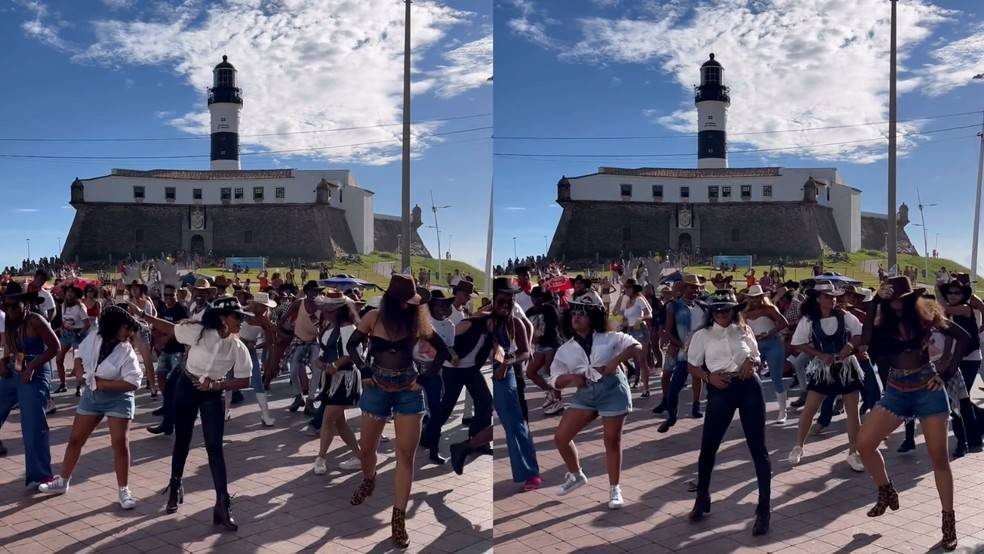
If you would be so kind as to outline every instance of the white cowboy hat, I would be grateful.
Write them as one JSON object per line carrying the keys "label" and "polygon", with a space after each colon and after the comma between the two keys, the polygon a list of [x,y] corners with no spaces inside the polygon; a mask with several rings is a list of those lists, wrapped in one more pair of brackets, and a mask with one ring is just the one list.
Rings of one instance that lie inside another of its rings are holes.
{"label": "white cowboy hat", "polygon": [[269,293],[265,292],[259,292],[254,294],[252,298],[248,303],[253,303],[266,306],[272,308],[278,307],[276,303],[270,299]]}
{"label": "white cowboy hat", "polygon": [[760,285],[756,284],[749,287],[745,295],[747,297],[757,297],[764,296],[765,292]]}

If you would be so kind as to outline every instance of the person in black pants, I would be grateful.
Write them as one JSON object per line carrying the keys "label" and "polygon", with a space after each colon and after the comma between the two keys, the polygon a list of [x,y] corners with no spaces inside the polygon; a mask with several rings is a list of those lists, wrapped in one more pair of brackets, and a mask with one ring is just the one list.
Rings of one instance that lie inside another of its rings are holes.
{"label": "person in black pants", "polygon": [[[200,323],[191,321],[176,324],[143,314],[131,304],[131,313],[146,320],[158,331],[171,334],[181,343],[190,346],[184,368],[177,381],[174,399],[174,420],[175,438],[173,450],[170,482],[161,494],[169,492],[166,513],[174,513],[183,501],[183,489],[181,481],[190,446],[195,420],[201,414],[203,435],[216,494],[216,502],[213,512],[213,522],[233,531],[239,529],[230,512],[230,499],[227,488],[227,475],[222,446],[225,418],[223,391],[248,387],[252,370],[252,361],[248,349],[238,337],[241,321],[249,315],[234,297],[216,299],[205,312]],[[231,370],[234,377],[225,378]]]}
{"label": "person in black pants", "polygon": [[755,334],[743,321],[740,313],[742,306],[737,302],[733,292],[725,290],[714,293],[707,305],[710,313],[706,325],[692,336],[688,352],[688,370],[695,378],[707,383],[707,401],[698,466],[697,499],[689,517],[691,521],[700,521],[710,510],[710,479],[719,447],[737,410],[755,469],[759,493],[752,535],[763,535],[768,531],[770,522],[771,465],[765,441],[765,403],[757,370],[762,365]]}

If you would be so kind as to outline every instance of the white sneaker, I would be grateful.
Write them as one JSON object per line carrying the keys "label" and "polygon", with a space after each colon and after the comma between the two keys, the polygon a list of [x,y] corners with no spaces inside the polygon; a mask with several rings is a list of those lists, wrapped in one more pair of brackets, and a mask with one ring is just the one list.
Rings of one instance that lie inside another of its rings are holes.
{"label": "white sneaker", "polygon": [[556,402],[552,393],[546,393],[545,400],[541,408],[545,411],[552,405]]}
{"label": "white sneaker", "polygon": [[38,485],[37,490],[43,494],[58,495],[66,493],[69,488],[69,480],[63,479],[60,475],[54,477],[48,481]]}
{"label": "white sneaker", "polygon": [[133,509],[136,503],[136,499],[132,495],[130,489],[127,487],[123,487],[119,489],[119,503],[122,509],[127,510]]}
{"label": "white sneaker", "polygon": [[353,456],[340,462],[338,466],[341,470],[350,471],[360,470],[362,466],[361,461],[358,457]]}
{"label": "white sneaker", "polygon": [[275,419],[271,417],[262,415],[260,416],[261,424],[266,427],[270,427],[274,426],[275,422]]}
{"label": "white sneaker", "polygon": [[786,410],[783,410],[778,413],[777,418],[775,421],[776,426],[777,425],[782,425],[786,423],[787,419],[787,414]]}
{"label": "white sneaker", "polygon": [[560,400],[552,400],[550,405],[543,408],[544,415],[554,415],[564,410],[565,408],[564,403]]}
{"label": "white sneaker", "polygon": [[624,506],[624,502],[619,485],[610,486],[610,492],[609,509],[619,509]]}
{"label": "white sneaker", "polygon": [[565,495],[578,488],[588,483],[583,471],[579,470],[576,474],[568,472],[565,475],[565,482],[558,488],[557,495]]}
{"label": "white sneaker", "polygon": [[230,421],[232,417],[231,412],[231,410],[228,410],[225,415],[225,421]]}
{"label": "white sneaker", "polygon": [[865,468],[859,454],[855,452],[849,452],[846,460],[853,471],[858,472],[864,472]]}
{"label": "white sneaker", "polygon": [[795,446],[790,452],[788,456],[788,461],[793,465],[799,464],[802,458],[803,454],[803,448],[800,446]]}
{"label": "white sneaker", "polygon": [[313,469],[313,473],[316,475],[323,475],[327,473],[327,467],[325,458],[317,457],[314,462]]}
{"label": "white sneaker", "polygon": [[809,435],[813,436],[817,436],[822,435],[827,428],[815,422],[810,426]]}

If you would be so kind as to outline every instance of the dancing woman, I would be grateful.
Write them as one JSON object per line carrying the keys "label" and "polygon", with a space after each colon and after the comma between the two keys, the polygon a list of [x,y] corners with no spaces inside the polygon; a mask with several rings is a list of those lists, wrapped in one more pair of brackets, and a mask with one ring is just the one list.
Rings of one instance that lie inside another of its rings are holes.
{"label": "dancing woman", "polygon": [[781,334],[788,326],[788,322],[766,295],[761,285],[754,285],[748,289],[745,295],[749,304],[744,312],[744,319],[756,338],[758,349],[769,371],[777,398],[778,410],[775,424],[785,424],[787,417],[787,394],[783,380],[785,361],[785,349]]}
{"label": "dancing woman", "polygon": [[71,430],[59,475],[37,487],[44,494],[63,494],[68,491],[72,474],[80,458],[82,448],[103,417],[107,416],[118,488],[119,503],[122,509],[132,509],[136,502],[128,486],[130,459],[128,430],[135,411],[134,392],[139,389],[142,373],[136,353],[129,341],[131,336],[140,330],[140,324],[123,307],[109,306],[100,316],[97,332],[90,333],[81,343],[74,358],[74,376],[86,382]]}
{"label": "dancing woman", "polygon": [[[867,314],[861,343],[868,346],[878,365],[886,364],[890,369],[885,391],[878,405],[868,416],[859,434],[858,447],[865,467],[878,487],[878,501],[868,512],[869,517],[879,517],[889,508],[897,510],[899,506],[898,494],[889,478],[883,458],[878,449],[879,444],[906,419],[919,418],[929,454],[942,507],[942,539],[938,546],[950,552],[957,546],[953,497],[953,478],[947,453],[947,419],[950,409],[944,382],[957,371],[970,343],[970,336],[959,326],[947,321],[941,307],[931,300],[922,298],[923,289],[914,290],[907,277],[892,277],[884,283]],[[946,352],[936,366],[930,362],[930,341],[934,330],[952,339],[954,344],[952,352]]]}
{"label": "dancing woman", "polygon": [[856,450],[856,439],[860,423],[859,402],[863,372],[854,355],[855,345],[851,342],[859,340],[862,330],[861,322],[853,315],[837,307],[837,298],[845,293],[829,283],[818,283],[811,291],[801,308],[802,315],[794,332],[791,344],[801,352],[813,357],[808,379],[806,403],[800,415],[797,442],[787,458],[791,464],[797,464],[802,460],[804,446],[813,417],[827,397],[842,395],[847,423],[849,447],[847,462],[854,471],[864,472],[864,466]]}
{"label": "dancing woman", "polygon": [[[406,548],[410,541],[406,528],[406,510],[413,478],[415,452],[420,438],[422,416],[425,411],[422,387],[416,382],[417,374],[413,358],[414,345],[419,340],[427,340],[437,352],[433,364],[441,368],[449,355],[446,345],[432,330],[429,313],[410,275],[394,274],[380,302],[380,308],[369,312],[360,320],[346,347],[350,357],[360,372],[363,388],[359,404],[362,411],[361,441],[363,480],[350,500],[353,505],[362,504],[374,491],[376,479],[376,454],[380,438],[387,419],[394,414],[396,463],[395,478],[395,502],[391,522],[392,538],[399,547]],[[370,362],[360,353],[359,346],[368,339]]]}
{"label": "dancing woman", "polygon": [[[621,310],[625,332],[641,344],[643,351],[646,355],[641,358],[643,363],[639,368],[643,389],[641,397],[645,398],[649,397],[649,374],[650,328],[653,316],[652,308],[642,293],[644,288],[637,283],[627,286],[627,297]],[[616,305],[622,306],[621,302]]]}
{"label": "dancing woman", "polygon": [[[242,320],[253,315],[243,310],[237,299],[225,297],[216,299],[205,311],[200,322],[190,321],[176,324],[144,314],[131,305],[131,310],[161,332],[171,334],[181,343],[190,346],[187,358],[176,388],[174,402],[174,418],[175,438],[172,457],[170,481],[164,492],[170,491],[165,512],[174,513],[183,501],[183,489],[181,481],[190,446],[195,421],[200,411],[206,451],[216,493],[216,503],[213,510],[213,523],[222,525],[233,532],[239,528],[230,511],[231,503],[227,488],[227,472],[222,447],[225,421],[223,391],[243,389],[249,385],[253,365],[248,348],[238,337]],[[231,369],[234,378],[225,378]]]}
{"label": "dancing woman", "polygon": [[638,363],[645,355],[638,341],[623,332],[608,332],[608,314],[600,297],[595,293],[589,293],[570,303],[571,307],[565,316],[565,327],[571,339],[559,348],[552,363],[549,384],[558,389],[573,387],[577,388],[555,432],[554,442],[568,470],[557,494],[565,495],[588,482],[581,468],[578,453],[573,441],[574,437],[596,417],[601,416],[609,482],[609,508],[620,509],[624,504],[620,486],[620,475],[622,458],[621,437],[624,420],[631,408],[631,393],[626,376],[619,368],[626,360],[633,359]]}
{"label": "dancing woman", "polygon": [[710,315],[704,328],[694,334],[688,349],[688,369],[694,377],[707,383],[707,402],[698,465],[697,499],[690,515],[691,521],[700,521],[710,510],[710,480],[717,452],[737,409],[756,473],[759,495],[752,535],[763,535],[768,531],[770,523],[771,466],[765,440],[765,403],[759,378],[756,370],[761,364],[759,346],[762,342],[742,319],[740,306],[731,290],[719,290],[712,295],[708,303]]}

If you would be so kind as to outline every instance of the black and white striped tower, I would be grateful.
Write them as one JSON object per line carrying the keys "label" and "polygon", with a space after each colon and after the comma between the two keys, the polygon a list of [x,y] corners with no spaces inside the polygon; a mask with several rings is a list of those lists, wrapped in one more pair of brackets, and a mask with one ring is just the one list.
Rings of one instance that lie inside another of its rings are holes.
{"label": "black and white striped tower", "polygon": [[236,70],[232,64],[227,61],[227,56],[223,55],[222,60],[213,70],[213,86],[208,89],[208,103],[211,120],[211,170],[240,170],[239,155],[239,121],[243,102],[240,88],[237,87]]}
{"label": "black and white striped tower", "polygon": [[701,66],[701,81],[695,92],[695,102],[698,113],[698,168],[727,168],[727,146],[726,135],[727,111],[730,105],[729,90],[724,81],[724,70],[721,64],[715,60],[715,55],[711,53],[708,60]]}

